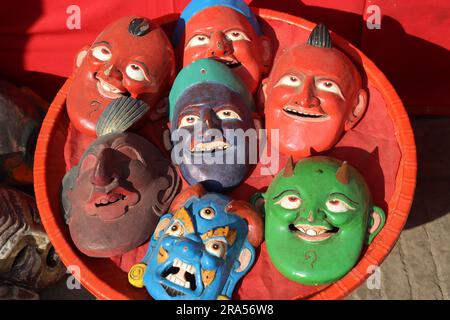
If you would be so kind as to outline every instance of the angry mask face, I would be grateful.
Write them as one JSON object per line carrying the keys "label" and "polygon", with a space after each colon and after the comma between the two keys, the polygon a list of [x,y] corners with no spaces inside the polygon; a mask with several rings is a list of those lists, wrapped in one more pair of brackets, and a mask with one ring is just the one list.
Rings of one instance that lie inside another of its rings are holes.
{"label": "angry mask face", "polygon": [[254,209],[248,203],[232,200],[225,196],[213,193],[203,193],[205,192],[197,185],[185,191],[175,201],[172,210],[175,214],[169,213],[162,217],[152,238],[148,252],[141,263],[133,267],[129,274],[131,283],[135,285],[139,282],[141,287],[145,286],[154,299],[216,299],[222,297],[231,298],[235,286],[239,279],[244,276],[253,264],[255,253],[254,247],[258,246],[262,240],[262,221]]}

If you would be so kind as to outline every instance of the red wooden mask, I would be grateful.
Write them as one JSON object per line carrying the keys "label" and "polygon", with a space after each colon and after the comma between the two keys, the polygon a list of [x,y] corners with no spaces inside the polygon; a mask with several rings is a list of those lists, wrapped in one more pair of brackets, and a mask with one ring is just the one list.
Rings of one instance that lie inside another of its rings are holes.
{"label": "red wooden mask", "polygon": [[269,138],[272,139],[271,129],[279,129],[279,149],[281,153],[292,155],[296,160],[310,155],[312,150],[319,152],[328,150],[336,144],[344,132],[350,130],[363,115],[367,105],[367,93],[362,87],[362,81],[359,72],[350,60],[340,51],[331,47],[331,39],[325,26],[319,24],[312,32],[307,44],[296,46],[283,53],[276,61],[269,77],[263,81],[262,89],[265,99],[265,115]]}
{"label": "red wooden mask", "polygon": [[257,89],[261,80],[261,76],[269,70],[272,57],[270,41],[267,37],[258,33],[253,26],[245,16],[237,11],[231,8],[223,6],[214,6],[202,10],[194,15],[186,24],[184,42],[184,46],[180,46],[183,51],[183,66],[187,66],[197,59],[204,58],[214,58],[230,67],[237,76],[241,78],[251,92],[254,93]]}
{"label": "red wooden mask", "polygon": [[108,26],[97,38],[90,47],[85,47],[77,54],[72,86],[67,96],[67,108],[70,119],[76,129],[87,135],[95,137],[95,125],[101,113],[112,100],[122,96],[130,96],[144,101],[152,108],[166,93],[175,75],[175,61],[172,46],[161,28],[146,18],[134,17],[124,17]]}

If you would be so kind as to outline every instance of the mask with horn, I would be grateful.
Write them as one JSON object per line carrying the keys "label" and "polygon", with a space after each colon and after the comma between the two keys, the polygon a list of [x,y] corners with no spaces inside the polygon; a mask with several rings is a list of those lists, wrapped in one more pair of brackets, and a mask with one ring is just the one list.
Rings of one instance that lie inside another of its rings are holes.
{"label": "mask with horn", "polygon": [[172,299],[176,300],[193,299],[231,299],[236,283],[250,270],[255,258],[255,248],[261,244],[263,235],[263,223],[255,208],[248,203],[231,199],[218,193],[206,193],[201,185],[195,185],[182,192],[174,201],[171,207],[171,211],[162,217],[152,237],[148,251],[142,262],[133,266],[129,273],[129,282],[135,286],[140,287],[145,286],[152,297],[156,299]]}
{"label": "mask with horn", "polygon": [[[293,156],[295,160],[312,155],[312,151],[322,152],[330,149],[338,142],[343,133],[353,128],[362,117],[367,107],[367,93],[362,87],[362,81],[361,74],[349,58],[340,51],[332,46],[331,37],[325,25],[319,24],[314,28],[306,44],[302,44],[288,49],[276,60],[268,78],[263,80],[262,86],[265,108],[266,127],[270,142],[272,137],[271,133],[272,129],[279,130],[279,151],[284,154]],[[276,146],[277,142],[271,141]]]}
{"label": "mask with horn", "polygon": [[385,215],[382,209],[373,205],[371,195],[364,178],[350,165],[335,158],[316,156],[301,160],[295,165],[291,157],[285,167],[271,183],[266,193],[263,194],[265,214],[265,239],[269,255],[273,264],[283,275],[291,280],[308,285],[319,285],[336,281],[348,273],[357,262],[365,244],[369,245],[384,225]]}

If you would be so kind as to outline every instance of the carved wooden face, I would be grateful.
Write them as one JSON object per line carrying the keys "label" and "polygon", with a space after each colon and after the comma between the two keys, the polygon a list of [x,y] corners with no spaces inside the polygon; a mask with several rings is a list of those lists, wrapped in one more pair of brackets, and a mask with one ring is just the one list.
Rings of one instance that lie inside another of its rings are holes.
{"label": "carved wooden face", "polygon": [[65,209],[72,239],[80,251],[90,256],[107,257],[122,254],[142,244],[152,233],[160,215],[164,213],[176,192],[179,181],[174,169],[170,165],[169,161],[162,156],[158,149],[137,134],[109,134],[98,139],[88,148],[77,166],[67,173],[63,182],[63,205]]}
{"label": "carved wooden face", "polygon": [[[248,106],[240,95],[223,85],[207,82],[189,87],[180,98],[175,108],[174,117],[171,123],[173,131],[181,136],[183,132],[187,133],[184,140],[174,141],[174,145],[183,150],[182,162],[178,163],[182,175],[191,185],[201,182],[210,190],[218,191],[230,189],[240,184],[247,175],[251,168],[249,161],[249,143],[242,144],[240,139],[236,138],[233,133],[239,130],[246,131],[254,128],[251,112]],[[239,162],[237,152],[239,147],[243,152],[245,161]],[[213,159],[214,163],[204,161],[206,157]]]}
{"label": "carved wooden face", "polygon": [[[173,213],[168,213],[162,217],[155,232],[152,237],[145,262],[148,266],[143,279],[146,288],[153,298],[181,300],[190,299],[201,299],[206,300],[217,299],[219,295],[231,297],[236,284],[248,271],[254,262],[255,250],[248,240],[249,227],[246,222],[241,216],[229,211],[229,206],[231,199],[221,194],[207,193],[198,198],[191,197],[187,200],[182,208]],[[263,232],[255,227],[253,232]]]}
{"label": "carved wooden face", "polygon": [[193,16],[186,25],[183,59],[183,66],[187,66],[197,59],[204,58],[213,58],[227,65],[246,85],[253,94],[259,85],[263,73],[267,72],[270,64],[271,56],[270,42],[267,37],[258,35],[246,17],[233,9],[223,6],[215,6],[203,10]]}
{"label": "carved wooden face", "polygon": [[318,152],[330,149],[339,139],[344,131],[351,129],[362,116],[366,108],[367,100],[366,92],[361,88],[361,77],[352,63],[344,54],[333,48],[321,48],[308,45],[303,45],[292,48],[277,59],[269,78],[264,81],[263,88],[266,97],[265,104],[266,126],[270,138],[272,129],[279,129],[279,146],[282,153],[290,155],[297,159],[310,156],[311,148]]}
{"label": "carved wooden face", "polygon": [[0,187],[0,279],[4,280],[10,284],[5,286],[0,280],[0,296],[20,298],[33,298],[33,290],[44,288],[57,282],[65,273],[65,269],[53,247],[41,224],[34,199],[25,194],[10,188]]}
{"label": "carved wooden face", "polygon": [[72,86],[67,97],[67,108],[70,119],[76,129],[85,134],[95,137],[95,125],[101,113],[112,100],[125,95],[142,100],[152,107],[161,99],[168,89],[175,75],[175,62],[173,50],[169,41],[161,28],[145,18],[125,17],[108,26],[97,38],[90,47],[82,49],[76,59],[76,68],[73,78]]}

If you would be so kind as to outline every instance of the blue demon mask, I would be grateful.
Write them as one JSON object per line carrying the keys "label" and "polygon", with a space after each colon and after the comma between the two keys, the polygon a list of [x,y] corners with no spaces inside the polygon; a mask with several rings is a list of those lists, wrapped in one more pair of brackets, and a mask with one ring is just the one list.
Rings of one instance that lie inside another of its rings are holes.
{"label": "blue demon mask", "polygon": [[233,200],[223,195],[215,193],[205,193],[200,185],[196,185],[181,193],[175,200],[170,213],[162,216],[150,243],[148,251],[142,262],[136,265],[130,270],[129,277],[130,283],[139,287],[145,286],[154,299],[174,299],[178,300],[191,299],[211,299],[230,298],[237,283],[248,271],[253,264],[255,256],[255,248],[262,242],[262,221],[254,209],[246,202]]}

